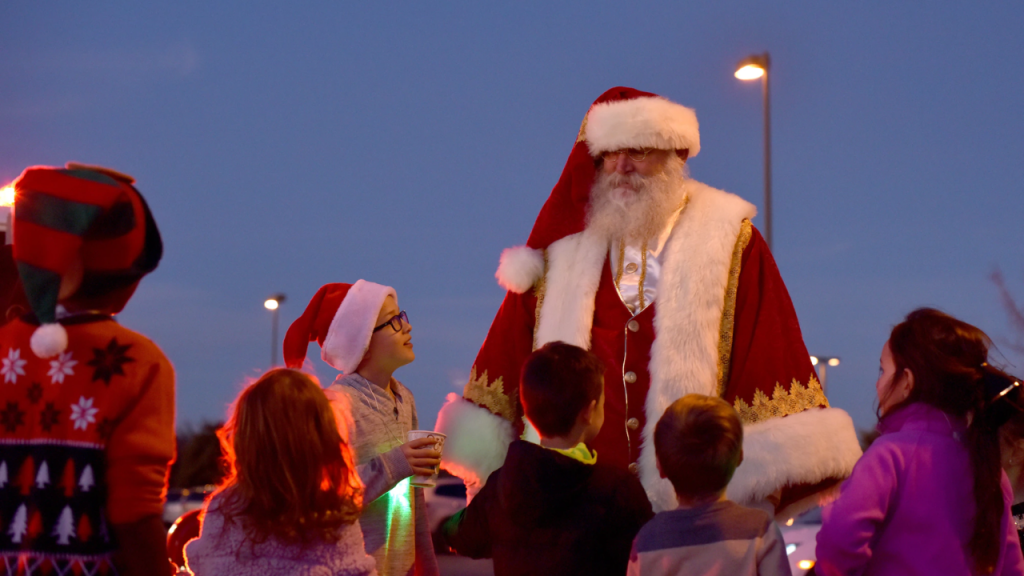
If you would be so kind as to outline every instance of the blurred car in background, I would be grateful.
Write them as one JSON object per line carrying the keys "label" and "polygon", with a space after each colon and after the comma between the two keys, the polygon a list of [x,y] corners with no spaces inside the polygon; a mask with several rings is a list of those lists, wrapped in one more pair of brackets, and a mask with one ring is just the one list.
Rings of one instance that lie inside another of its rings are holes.
{"label": "blurred car in background", "polygon": [[781,532],[786,543],[786,550],[793,576],[806,576],[816,563],[816,536],[821,528],[821,507],[816,507],[780,525]]}
{"label": "blurred car in background", "polygon": [[211,485],[207,485],[185,489],[169,489],[162,517],[165,527],[169,528],[175,521],[189,511],[198,509],[202,507],[207,497],[211,495],[217,486]]}

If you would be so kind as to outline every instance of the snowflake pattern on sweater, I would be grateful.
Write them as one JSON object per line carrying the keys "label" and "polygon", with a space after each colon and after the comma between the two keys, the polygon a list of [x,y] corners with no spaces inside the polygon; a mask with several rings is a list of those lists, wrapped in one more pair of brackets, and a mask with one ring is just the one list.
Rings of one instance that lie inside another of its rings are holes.
{"label": "snowflake pattern on sweater", "polygon": [[0,327],[0,482],[0,574],[115,574],[112,558],[116,545],[107,525],[127,523],[162,511],[167,466],[174,454],[173,413],[173,370],[158,348],[142,336],[120,326],[108,316],[97,315],[64,325],[69,333],[69,349],[53,358],[40,359],[31,351],[29,341],[36,326],[18,319]]}

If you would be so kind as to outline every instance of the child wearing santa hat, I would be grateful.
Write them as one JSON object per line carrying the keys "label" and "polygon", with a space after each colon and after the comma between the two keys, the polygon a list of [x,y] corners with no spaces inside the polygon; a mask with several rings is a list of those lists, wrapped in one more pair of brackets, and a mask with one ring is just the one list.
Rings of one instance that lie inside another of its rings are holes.
{"label": "child wearing santa hat", "polygon": [[174,368],[151,340],[118,324],[113,317],[125,306],[142,277],[155,269],[162,255],[162,242],[154,220],[132,177],[104,168],[69,163],[66,168],[30,167],[14,182],[13,255],[28,311],[0,327],[0,515],[4,536],[0,541],[0,573],[169,574],[171,570],[164,542],[167,535],[161,519],[166,494],[168,468],[174,456]]}
{"label": "child wearing santa hat", "polygon": [[393,288],[361,280],[353,284],[332,283],[321,287],[302,314],[288,329],[284,342],[284,358],[289,367],[300,368],[305,360],[308,343],[315,340],[319,343],[323,360],[342,373],[326,391],[331,401],[349,405],[354,426],[351,437],[360,477],[365,485],[364,510],[360,520],[367,552],[375,558],[379,575],[439,574],[428,527],[422,488],[411,487],[410,476],[433,474],[440,461],[440,454],[432,448],[434,440],[426,438],[405,442],[408,432],[419,427],[413,394],[393,376],[395,370],[415,360],[408,315],[398,307],[397,294]]}

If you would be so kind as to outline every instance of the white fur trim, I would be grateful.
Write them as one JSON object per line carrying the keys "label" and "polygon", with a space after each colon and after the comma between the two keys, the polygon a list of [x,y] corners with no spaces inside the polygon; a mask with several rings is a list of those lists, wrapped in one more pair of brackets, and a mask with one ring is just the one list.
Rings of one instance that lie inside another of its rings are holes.
{"label": "white fur trim", "polygon": [[539,433],[529,420],[524,415],[523,419],[524,425],[524,431],[522,437],[523,440],[539,445],[541,439]]}
{"label": "white fur trim", "polygon": [[451,392],[438,415],[435,431],[445,434],[447,438],[442,454],[441,467],[464,480],[469,491],[468,497],[472,498],[482,487],[491,473],[502,466],[509,445],[515,437],[511,422]]}
{"label": "white fur trim", "polygon": [[651,383],[645,403],[646,422],[641,438],[640,477],[655,505],[674,506],[674,495],[667,483],[663,483],[657,470],[653,442],[654,429],[660,417],[672,402],[689,393],[716,395],[720,329],[732,256],[743,219],[750,219],[757,213],[753,205],[736,196],[691,180],[687,182],[689,200],[664,248],[662,274],[658,284],[654,324],[656,336],[651,348]]}
{"label": "white fur trim", "polygon": [[700,149],[698,122],[694,110],[660,97],[644,97],[634,99],[601,103],[592,107],[588,114],[585,135],[590,154],[595,157],[604,152],[628,148],[650,147],[669,150],[688,149],[690,158],[696,156]]}
{"label": "white fur trim", "polygon": [[49,358],[64,352],[68,345],[68,336],[64,327],[58,323],[48,323],[40,326],[33,332],[30,338],[30,346],[34,354],[41,359]]}
{"label": "white fur trim", "polygon": [[496,272],[495,276],[499,284],[507,290],[517,294],[521,294],[529,290],[544,274],[544,260],[542,251],[533,249],[526,246],[518,246],[506,249],[501,254],[499,266]]}
{"label": "white fur trim", "polygon": [[[862,453],[853,423],[845,411],[834,408],[810,410],[745,426],[743,447],[744,459],[727,488],[727,498],[743,505],[758,505],[768,496],[787,485],[814,484],[831,478],[842,479],[848,477]],[[676,507],[675,493],[670,481],[659,477],[643,481],[656,512]],[[777,511],[777,518],[784,520],[828,500],[834,495],[837,486],[789,505],[786,509]]]}
{"label": "white fur trim", "polygon": [[[655,324],[656,337],[651,349],[651,385],[645,403],[646,425],[641,437],[640,478],[655,505],[671,506],[674,498],[670,485],[666,491],[657,471],[653,443],[653,430],[660,416],[671,402],[688,393],[714,395],[716,391],[720,326],[732,256],[743,219],[752,218],[756,213],[754,206],[735,195],[689,180],[686,185],[689,202],[679,217],[662,253],[662,273],[657,289]],[[557,241],[549,247],[545,294],[536,333],[538,346],[559,340],[586,348],[590,347],[595,298],[609,243],[588,230]]]}
{"label": "white fur trim", "polygon": [[852,420],[844,410],[834,408],[808,410],[781,418],[776,418],[746,426],[744,430],[744,461],[737,470],[728,487],[727,497],[741,504],[761,500],[786,485],[813,484],[832,478],[840,479],[848,476],[862,453]]}
{"label": "white fur trim", "polygon": [[561,239],[550,245],[548,249],[549,268],[547,274],[545,291],[536,332],[536,346],[540,347],[550,342],[559,341],[590,349],[591,331],[595,306],[594,302],[609,245],[608,240],[587,230]]}
{"label": "white fur trim", "polygon": [[355,371],[369,346],[369,342],[383,303],[388,295],[393,296],[397,302],[397,294],[393,288],[360,279],[351,287],[334,315],[323,344],[321,354],[324,361],[345,374]]}

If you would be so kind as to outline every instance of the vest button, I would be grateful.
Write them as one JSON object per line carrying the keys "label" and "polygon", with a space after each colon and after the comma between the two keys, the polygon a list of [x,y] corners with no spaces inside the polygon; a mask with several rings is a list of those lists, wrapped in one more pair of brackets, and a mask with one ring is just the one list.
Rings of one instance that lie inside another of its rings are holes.
{"label": "vest button", "polygon": [[630,384],[635,383],[637,379],[637,375],[633,371],[629,371],[624,374],[624,381]]}
{"label": "vest button", "polygon": [[632,274],[636,272],[638,268],[637,264],[633,263],[630,263],[625,266],[625,272],[628,274]]}
{"label": "vest button", "polygon": [[630,473],[637,474],[639,468],[637,463],[633,462],[628,465],[628,470]]}
{"label": "vest button", "polygon": [[640,328],[639,323],[635,320],[631,320],[627,323],[627,327],[629,331],[633,332],[637,332]]}
{"label": "vest button", "polygon": [[637,418],[633,417],[634,418],[629,418],[626,422],[626,426],[631,430],[635,430],[637,429],[639,425],[639,421]]}

